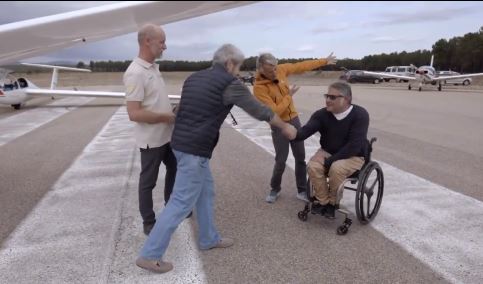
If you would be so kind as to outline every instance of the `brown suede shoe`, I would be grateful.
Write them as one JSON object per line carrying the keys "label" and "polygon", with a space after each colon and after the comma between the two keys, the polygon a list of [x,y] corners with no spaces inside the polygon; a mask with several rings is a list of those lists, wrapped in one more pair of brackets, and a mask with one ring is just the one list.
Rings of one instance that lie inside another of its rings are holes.
{"label": "brown suede shoe", "polygon": [[147,259],[142,257],[138,257],[136,261],[136,265],[141,268],[157,273],[165,273],[173,269],[173,265],[171,263],[167,262],[152,260]]}
{"label": "brown suede shoe", "polygon": [[221,238],[217,245],[212,248],[226,248],[232,246],[234,244],[234,240],[230,238]]}

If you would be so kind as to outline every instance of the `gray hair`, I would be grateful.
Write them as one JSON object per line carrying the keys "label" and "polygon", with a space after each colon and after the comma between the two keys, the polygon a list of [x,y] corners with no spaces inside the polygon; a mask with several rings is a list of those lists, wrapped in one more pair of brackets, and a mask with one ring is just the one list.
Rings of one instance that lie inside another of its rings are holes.
{"label": "gray hair", "polygon": [[138,33],[138,41],[139,45],[141,45],[145,38],[149,38],[153,37],[153,35],[161,31],[162,33],[162,29],[160,27],[153,24],[146,24],[142,26]]}
{"label": "gray hair", "polygon": [[224,44],[214,53],[213,60],[213,64],[217,63],[225,66],[228,61],[232,61],[235,64],[242,64],[245,58],[244,55],[239,48],[231,44]]}
{"label": "gray hair", "polygon": [[263,53],[258,56],[256,63],[256,68],[259,69],[262,65],[263,64],[268,63],[273,65],[277,65],[278,62],[276,58],[270,53]]}
{"label": "gray hair", "polygon": [[352,101],[352,93],[350,85],[344,82],[336,82],[329,85],[329,89],[332,88],[338,90],[343,96],[348,98],[350,104]]}

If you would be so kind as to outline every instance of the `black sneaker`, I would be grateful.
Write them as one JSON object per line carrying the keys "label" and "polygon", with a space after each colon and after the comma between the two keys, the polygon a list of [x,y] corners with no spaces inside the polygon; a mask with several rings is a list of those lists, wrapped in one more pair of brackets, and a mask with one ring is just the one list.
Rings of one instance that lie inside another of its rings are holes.
{"label": "black sneaker", "polygon": [[312,205],[311,212],[313,214],[319,214],[323,216],[324,216],[326,209],[326,205],[322,205],[318,203]]}
{"label": "black sneaker", "polygon": [[150,223],[148,224],[143,224],[143,230],[145,235],[148,236],[155,224],[156,223]]}
{"label": "black sneaker", "polygon": [[331,204],[327,204],[326,206],[326,210],[324,216],[330,219],[334,219],[335,217],[335,206]]}

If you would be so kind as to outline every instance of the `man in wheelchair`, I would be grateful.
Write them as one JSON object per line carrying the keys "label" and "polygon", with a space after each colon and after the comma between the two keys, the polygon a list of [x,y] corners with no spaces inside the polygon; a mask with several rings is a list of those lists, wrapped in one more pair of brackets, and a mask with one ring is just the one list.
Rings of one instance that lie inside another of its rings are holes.
{"label": "man in wheelchair", "polygon": [[[335,82],[328,87],[328,93],[324,95],[326,107],[315,112],[304,126],[298,130],[295,140],[305,140],[316,132],[320,133],[320,148],[308,163],[308,174],[314,190],[315,201],[312,207],[312,213],[317,213],[329,218],[335,218],[335,210],[339,204],[342,193],[337,192],[343,181],[361,168],[364,164],[364,159],[368,150],[367,134],[369,123],[369,114],[363,107],[352,104],[352,96],[351,87],[345,82]],[[310,199],[311,190],[306,190]]]}

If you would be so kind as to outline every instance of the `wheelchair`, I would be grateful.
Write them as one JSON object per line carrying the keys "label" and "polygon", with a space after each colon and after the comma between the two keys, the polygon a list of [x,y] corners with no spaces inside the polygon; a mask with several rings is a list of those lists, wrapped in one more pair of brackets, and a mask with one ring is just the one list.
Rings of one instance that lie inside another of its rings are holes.
{"label": "wheelchair", "polygon": [[[342,225],[337,228],[337,235],[344,235],[348,232],[349,228],[352,224],[352,219],[348,218],[350,214],[346,209],[340,208],[339,204],[344,188],[355,192],[355,209],[357,218],[361,224],[367,224],[375,218],[378,212],[382,202],[384,187],[384,178],[382,169],[377,162],[371,160],[371,155],[373,147],[372,145],[378,138],[372,137],[369,143],[367,154],[364,164],[361,169],[355,172],[350,176],[344,180],[338,189],[337,204],[335,205],[336,211],[344,215],[345,219]],[[298,218],[302,221],[307,221],[309,212],[316,215],[312,210],[312,206],[316,203],[316,199],[314,196],[314,189],[308,178],[307,187],[307,199],[310,201],[305,204],[304,210],[298,212]]]}

